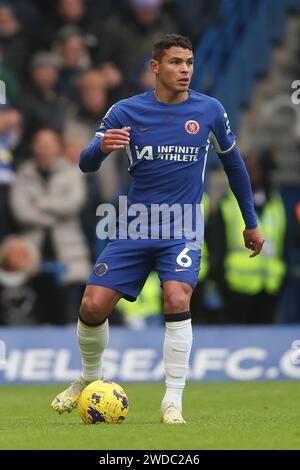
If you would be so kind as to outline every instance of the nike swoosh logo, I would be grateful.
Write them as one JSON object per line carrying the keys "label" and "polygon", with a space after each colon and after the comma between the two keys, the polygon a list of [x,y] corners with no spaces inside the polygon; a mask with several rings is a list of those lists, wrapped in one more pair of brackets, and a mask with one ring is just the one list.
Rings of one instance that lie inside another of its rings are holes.
{"label": "nike swoosh logo", "polygon": [[139,130],[142,132],[144,132],[152,128],[150,127],[139,127]]}
{"label": "nike swoosh logo", "polygon": [[175,272],[187,271],[188,270],[184,268],[180,269],[176,268],[178,269],[175,269]]}

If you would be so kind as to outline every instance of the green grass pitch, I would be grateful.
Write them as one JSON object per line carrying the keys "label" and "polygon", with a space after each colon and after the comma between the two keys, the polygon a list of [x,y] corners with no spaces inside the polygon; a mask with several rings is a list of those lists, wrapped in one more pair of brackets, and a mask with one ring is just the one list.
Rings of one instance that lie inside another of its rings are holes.
{"label": "green grass pitch", "polygon": [[187,425],[162,425],[159,421],[159,407],[164,388],[163,384],[122,384],[129,398],[129,413],[124,423],[120,425],[86,425],[82,423],[77,411],[59,416],[51,410],[50,404],[55,394],[62,390],[63,386],[2,386],[0,390],[1,417],[0,422],[0,449],[96,449],[100,450],[127,449],[157,450],[206,449],[300,449],[300,382],[283,382],[217,383],[188,384],[184,396],[184,416],[187,421]]}

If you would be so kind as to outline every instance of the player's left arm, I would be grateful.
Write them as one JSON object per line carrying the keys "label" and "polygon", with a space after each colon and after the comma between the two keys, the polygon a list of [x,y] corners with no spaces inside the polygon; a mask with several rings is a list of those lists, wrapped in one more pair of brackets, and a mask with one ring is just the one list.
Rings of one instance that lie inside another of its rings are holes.
{"label": "player's left arm", "polygon": [[256,216],[254,208],[253,198],[250,180],[245,164],[239,151],[236,146],[230,152],[220,156],[221,161],[228,178],[230,187],[236,198],[245,222],[245,229],[243,233],[245,245],[248,249],[252,250],[250,257],[254,257],[259,254],[262,249],[264,243],[264,239],[260,231],[257,226]]}
{"label": "player's left arm", "polygon": [[258,255],[262,249],[264,243],[264,239],[257,226],[257,221],[254,207],[253,198],[250,180],[245,164],[241,155],[236,146],[236,138],[230,128],[228,117],[222,105],[218,103],[217,111],[212,132],[210,136],[211,142],[221,161],[224,169],[227,175],[230,187],[238,202],[245,224],[245,229],[243,232],[245,246],[253,252],[249,257],[254,257]]}

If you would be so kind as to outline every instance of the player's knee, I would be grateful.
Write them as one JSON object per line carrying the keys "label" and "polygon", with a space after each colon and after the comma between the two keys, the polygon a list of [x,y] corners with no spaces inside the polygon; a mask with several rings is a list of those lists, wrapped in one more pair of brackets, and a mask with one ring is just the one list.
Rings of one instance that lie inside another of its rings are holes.
{"label": "player's knee", "polygon": [[80,309],[80,315],[83,321],[85,321],[90,324],[92,325],[96,325],[100,323],[105,319],[105,315],[102,314],[101,309],[96,301],[96,300],[93,296],[85,295],[82,300],[81,306]]}
{"label": "player's knee", "polygon": [[190,310],[189,309],[189,295],[188,295],[183,291],[171,291],[166,297],[165,295],[164,306],[164,311],[167,313],[178,313],[186,311]]}

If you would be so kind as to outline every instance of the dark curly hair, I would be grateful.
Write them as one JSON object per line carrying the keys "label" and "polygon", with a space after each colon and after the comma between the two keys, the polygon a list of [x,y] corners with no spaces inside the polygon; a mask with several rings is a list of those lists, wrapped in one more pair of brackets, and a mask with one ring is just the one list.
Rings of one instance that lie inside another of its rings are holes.
{"label": "dark curly hair", "polygon": [[192,51],[192,44],[189,38],[180,35],[174,34],[167,34],[163,36],[153,44],[152,53],[153,59],[160,61],[162,57],[165,50],[174,47],[180,47],[184,49],[188,49]]}

